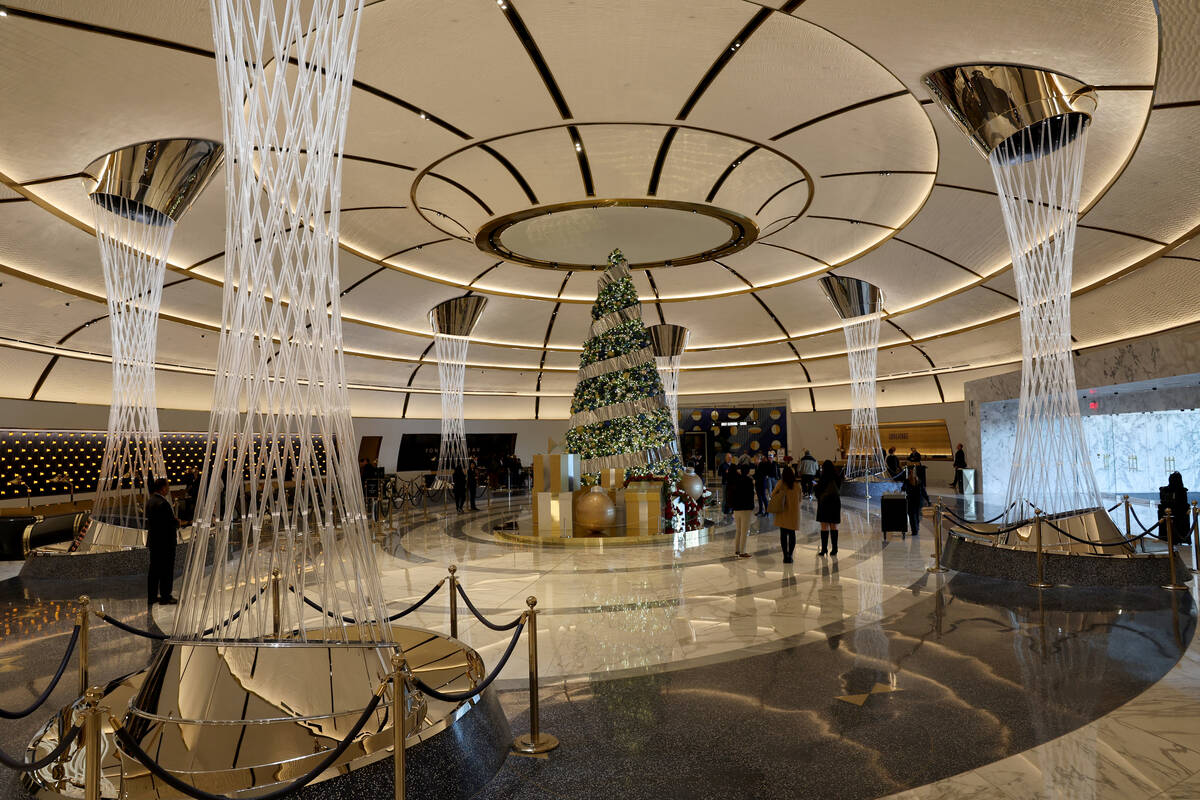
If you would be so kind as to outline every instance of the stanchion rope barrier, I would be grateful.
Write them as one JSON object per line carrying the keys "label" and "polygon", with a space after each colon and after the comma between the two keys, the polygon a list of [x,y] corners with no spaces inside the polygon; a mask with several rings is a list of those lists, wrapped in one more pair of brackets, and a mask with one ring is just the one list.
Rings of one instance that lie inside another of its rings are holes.
{"label": "stanchion rope barrier", "polygon": [[[155,633],[138,628],[115,618],[102,611],[95,611],[97,617],[114,626],[127,632],[146,638],[161,641],[170,638],[168,634]],[[227,620],[204,630],[201,636],[208,636],[220,629],[228,626],[238,619],[243,612],[248,611],[250,606],[254,604],[268,589],[265,585],[256,595],[252,596],[245,606],[232,614]]]}
{"label": "stanchion rope barrier", "polygon": [[994,517],[990,517],[987,519],[964,519],[952,511],[948,510],[946,506],[942,506],[942,513],[948,517],[952,517],[965,524],[970,523],[974,523],[988,525],[995,522],[1009,512],[1016,503],[1016,500],[1008,504],[1008,509],[1003,510]]}
{"label": "stanchion rope barrier", "polygon": [[1059,527],[1051,519],[1043,518],[1043,523],[1047,525],[1064,536],[1074,541],[1084,544],[1094,546],[1117,546],[1125,544],[1131,544],[1138,541],[1148,535],[1154,528],[1147,530],[1136,536],[1118,540],[1100,541],[1086,540],[1075,536]]}
{"label": "stanchion rope barrier", "polygon": [[500,632],[512,629],[521,624],[524,618],[523,613],[511,622],[506,624],[500,625],[492,622],[483,615],[478,610],[467,595],[462,583],[456,583],[458,592],[473,615],[484,625],[492,630]]}
{"label": "stanchion rope barrier", "polygon": [[523,613],[518,619],[515,631],[503,655],[491,673],[473,689],[467,692],[459,693],[445,693],[431,687],[414,674],[413,680],[417,687],[426,694],[444,702],[461,703],[471,699],[482,693],[495,679],[499,674],[512,654],[525,626],[527,615]]}
{"label": "stanchion rope barrier", "polygon": [[27,717],[43,705],[57,686],[64,674],[79,637],[80,631],[80,625],[76,624],[72,632],[65,652],[55,674],[43,692],[30,706],[18,711],[10,711],[0,708],[0,718],[13,720]]}
{"label": "stanchion rope barrier", "polygon": [[[407,608],[385,618],[385,622],[392,622],[405,616],[417,610],[430,600],[442,587],[447,579],[443,578],[428,591],[423,597]],[[338,615],[325,609],[320,605],[305,595],[301,595],[303,602],[315,610],[333,619],[339,619],[346,624],[359,624],[357,620],[343,615]],[[297,593],[294,586],[288,586],[290,592]]]}
{"label": "stanchion rope barrier", "polygon": [[[993,531],[983,531],[973,528],[964,522],[960,522],[955,527],[960,528],[976,535],[989,537],[1002,535],[1019,529],[1030,523],[1026,522],[1020,522],[1016,523],[1011,526]],[[950,532],[953,533],[953,527]]]}
{"label": "stanchion rope barrier", "polygon": [[[308,772],[284,786],[270,792],[255,796],[254,800],[276,800],[304,787],[332,766],[345,752],[375,711],[381,700],[386,681],[374,694],[363,713],[343,740],[323,759]],[[215,794],[199,789],[175,776],[160,765],[142,749],[124,727],[114,719],[112,723],[115,735],[125,751],[134,758],[156,777],[172,788],[198,800],[237,800],[227,795]]]}
{"label": "stanchion rope barrier", "polygon": [[13,758],[0,750],[0,764],[11,769],[21,772],[32,772],[42,769],[57,760],[70,746],[81,731],[80,725],[72,725],[61,739],[58,745],[46,755],[41,758],[28,762],[18,758]]}
{"label": "stanchion rope barrier", "polygon": [[1143,532],[1143,536],[1152,532],[1164,524],[1164,518],[1160,518],[1155,524],[1148,528],[1142,523],[1135,510],[1131,504],[1131,515],[1133,519],[1142,530]]}

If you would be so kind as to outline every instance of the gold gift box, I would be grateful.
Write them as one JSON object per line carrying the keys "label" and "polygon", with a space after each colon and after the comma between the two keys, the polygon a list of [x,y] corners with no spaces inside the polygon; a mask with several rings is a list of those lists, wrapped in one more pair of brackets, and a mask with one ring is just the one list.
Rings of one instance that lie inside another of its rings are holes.
{"label": "gold gift box", "polygon": [[662,533],[662,514],[661,503],[662,483],[655,481],[637,481],[629,484],[623,492],[624,498],[626,536],[641,536]]}
{"label": "gold gift box", "polygon": [[556,495],[571,492],[578,488],[581,476],[581,462],[579,454],[536,454],[534,458],[533,471],[534,493],[549,492]]}

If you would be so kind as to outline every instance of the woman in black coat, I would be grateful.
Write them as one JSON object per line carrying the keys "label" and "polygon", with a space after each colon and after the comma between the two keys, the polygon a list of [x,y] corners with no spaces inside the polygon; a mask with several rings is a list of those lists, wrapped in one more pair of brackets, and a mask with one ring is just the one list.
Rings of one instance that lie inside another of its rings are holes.
{"label": "woman in black coat", "polygon": [[914,536],[918,535],[923,507],[929,503],[929,499],[925,487],[920,481],[915,468],[910,468],[906,471],[902,489],[906,497],[906,504],[910,530]]}
{"label": "woman in black coat", "polygon": [[842,481],[842,474],[828,458],[823,463],[815,486],[814,493],[817,499],[817,508],[816,519],[820,524],[821,532],[821,549],[818,554],[822,556],[827,554],[838,555],[838,525],[840,524],[841,508],[839,491]]}
{"label": "woman in black coat", "polygon": [[[1172,517],[1171,524],[1172,538],[1175,543],[1188,543],[1191,538],[1190,534],[1192,521],[1188,499],[1188,491],[1183,482],[1182,474],[1177,471],[1172,473],[1169,477],[1167,486],[1160,488],[1160,515],[1164,516],[1167,509],[1171,510]],[[1165,540],[1165,526],[1162,536]]]}
{"label": "woman in black coat", "polygon": [[467,477],[462,465],[457,465],[452,475],[452,483],[453,493],[457,509],[461,513],[464,509],[467,493]]}

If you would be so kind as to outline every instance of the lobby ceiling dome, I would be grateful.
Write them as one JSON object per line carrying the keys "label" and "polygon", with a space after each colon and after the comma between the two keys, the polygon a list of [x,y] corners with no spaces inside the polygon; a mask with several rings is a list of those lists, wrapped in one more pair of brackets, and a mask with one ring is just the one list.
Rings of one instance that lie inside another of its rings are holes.
{"label": "lobby ceiling dome", "polygon": [[[1200,224],[1195,184],[1200,158],[1188,134],[1200,121],[1200,87],[1192,64],[1199,11],[1189,1],[1085,0],[1069,3],[853,3],[825,0],[755,3],[738,0],[368,0],[363,17],[341,192],[341,309],[353,408],[356,416],[439,416],[429,309],[467,292],[489,298],[473,334],[466,380],[468,418],[566,418],[599,267],[615,246],[629,257],[647,323],[676,323],[692,331],[679,378],[682,395],[783,399],[798,411],[848,408],[849,381],[839,320],[819,287],[824,274],[867,280],[886,296],[879,359],[881,406],[960,399],[962,382],[1017,368],[1021,352],[1008,246],[989,168],[931,99],[920,79],[931,71],[959,63],[1028,63],[1093,85],[1099,103],[1090,132],[1075,261],[1074,336],[1080,349],[1198,321],[1197,245],[1187,243]],[[0,146],[0,256],[6,317],[0,323],[0,353],[9,397],[105,403],[110,372],[103,283],[78,174],[95,154],[147,139],[184,136],[222,138],[208,5],[204,0],[165,0],[151,4],[25,0],[0,19],[0,91],[6,123]],[[217,179],[177,230],[164,291],[158,402],[166,408],[208,408],[225,276],[223,178]]]}

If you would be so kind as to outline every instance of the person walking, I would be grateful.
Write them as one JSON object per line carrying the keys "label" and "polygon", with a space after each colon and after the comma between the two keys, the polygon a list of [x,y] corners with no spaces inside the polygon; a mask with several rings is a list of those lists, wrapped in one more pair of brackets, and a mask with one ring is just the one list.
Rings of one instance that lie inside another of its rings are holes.
{"label": "person walking", "polygon": [[735,466],[733,462],[733,457],[731,453],[726,453],[721,464],[717,467],[716,471],[722,485],[722,512],[724,516],[729,516],[731,512],[731,507],[729,493],[729,485],[734,476]]}
{"label": "person walking", "polygon": [[961,493],[963,489],[963,479],[962,470],[967,469],[967,463],[965,454],[962,443],[959,443],[954,454],[953,465],[955,471],[954,475],[954,479],[950,486]]}
{"label": "person walking", "polygon": [[178,529],[179,521],[169,498],[169,482],[164,476],[151,481],[151,491],[145,507],[147,546],[150,555],[147,586],[148,605],[152,607],[155,602],[165,605],[175,605],[177,601],[172,594]]}
{"label": "person walking", "polygon": [[840,523],[841,506],[839,493],[843,476],[830,459],[823,462],[814,490],[817,501],[816,521],[820,524],[821,548],[818,555],[838,555],[838,527]]}
{"label": "person walking", "polygon": [[736,534],[735,539],[735,555],[743,558],[751,556],[745,549],[752,514],[755,507],[755,491],[754,482],[750,474],[750,464],[738,464],[730,470],[732,477],[729,482],[727,492],[734,517]]}
{"label": "person walking", "polygon": [[929,498],[924,486],[918,476],[915,468],[909,468],[905,474],[902,489],[906,496],[906,507],[911,533],[915,536],[919,535],[919,530],[923,507],[929,503]]}
{"label": "person walking", "polygon": [[802,489],[805,495],[811,497],[818,470],[818,463],[809,450],[804,450],[804,453],[799,463],[799,472]]}
{"label": "person walking", "polygon": [[455,466],[452,476],[452,486],[453,494],[456,506],[458,512],[463,512],[467,493],[467,476],[461,464]]}
{"label": "person walking", "polygon": [[466,489],[471,511],[477,511],[479,510],[476,504],[476,495],[478,490],[479,466],[477,460],[472,458],[468,466],[466,477],[467,482]]}
{"label": "person walking", "polygon": [[794,470],[789,466],[784,466],[779,482],[774,486],[771,495],[771,504],[776,504],[776,498],[781,497],[779,504],[781,510],[774,512],[774,522],[780,531],[780,542],[783,555],[783,563],[788,564],[793,563],[793,555],[796,543],[796,531],[799,526],[799,516],[801,496],[801,488]]}

